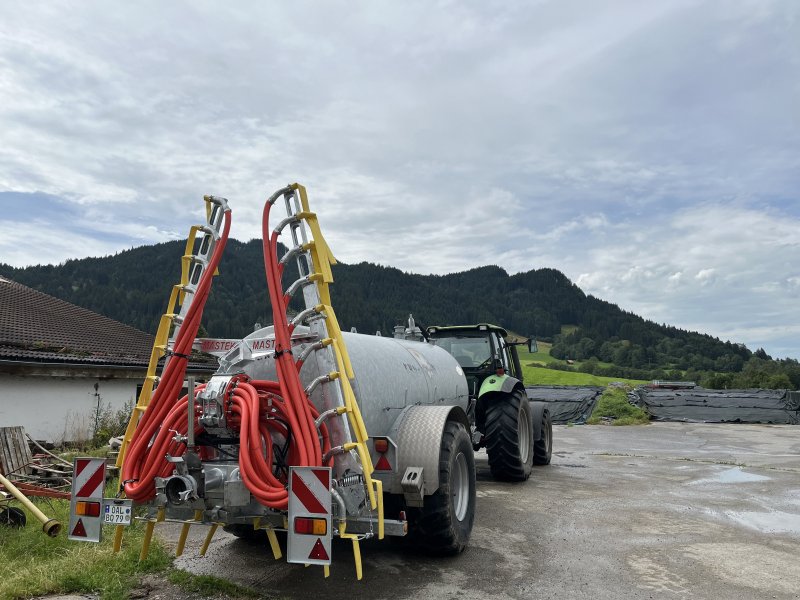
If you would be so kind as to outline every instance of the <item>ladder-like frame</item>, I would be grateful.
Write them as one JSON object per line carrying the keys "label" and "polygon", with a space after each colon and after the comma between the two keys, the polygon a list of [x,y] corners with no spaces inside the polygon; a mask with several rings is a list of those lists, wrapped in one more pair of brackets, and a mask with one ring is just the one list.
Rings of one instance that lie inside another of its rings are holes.
{"label": "ladder-like frame", "polygon": [[[227,199],[210,196],[204,196],[206,207],[206,223],[202,225],[194,225],[190,229],[181,263],[181,282],[173,286],[168,302],[166,311],[160,319],[144,382],[128,423],[117,458],[116,465],[121,468],[128,448],[139,421],[149,405],[155,388],[160,380],[157,374],[158,364],[162,357],[167,356],[164,366],[169,359],[169,340],[175,338],[194,299],[194,294],[220,236],[224,212],[227,207]],[[195,247],[199,233],[204,234],[196,251]],[[176,306],[180,306],[180,310],[176,313]]]}

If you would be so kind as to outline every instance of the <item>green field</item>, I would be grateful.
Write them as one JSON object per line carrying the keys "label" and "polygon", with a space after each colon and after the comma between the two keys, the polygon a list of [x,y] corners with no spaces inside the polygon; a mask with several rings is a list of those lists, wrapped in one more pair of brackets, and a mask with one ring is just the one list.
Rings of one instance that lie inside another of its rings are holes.
{"label": "green field", "polygon": [[553,385],[600,386],[605,386],[613,382],[622,382],[633,386],[648,383],[647,381],[597,376],[591,374],[556,370],[543,367],[534,367],[523,364],[524,381],[525,385]]}
{"label": "green field", "polygon": [[[633,386],[648,383],[647,381],[598,376],[586,373],[566,371],[547,368],[543,365],[554,363],[567,364],[563,360],[556,359],[549,354],[552,344],[544,342],[538,342],[539,351],[535,353],[530,353],[525,346],[518,346],[518,352],[523,371],[525,385],[567,385],[590,386],[604,386],[617,381],[627,383]],[[577,362],[575,367],[580,366]]]}
{"label": "green field", "polygon": [[524,364],[534,362],[544,364],[548,364],[552,362],[562,362],[550,355],[550,349],[552,348],[552,344],[545,342],[538,342],[538,352],[532,353],[528,352],[527,346],[518,346],[518,350],[520,361]]}

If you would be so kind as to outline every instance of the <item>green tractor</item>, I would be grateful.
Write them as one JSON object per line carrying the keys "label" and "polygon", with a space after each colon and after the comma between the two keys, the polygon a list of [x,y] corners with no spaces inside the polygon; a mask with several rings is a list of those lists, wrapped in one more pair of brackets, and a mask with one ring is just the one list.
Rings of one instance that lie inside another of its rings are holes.
{"label": "green tractor", "polygon": [[461,326],[430,326],[426,331],[429,342],[442,348],[451,354],[462,368],[470,390],[469,418],[472,425],[472,440],[474,449],[486,448],[491,472],[495,479],[511,481],[524,481],[530,476],[533,465],[545,465],[550,463],[552,452],[552,423],[546,403],[530,401],[525,390],[517,346],[530,342],[512,339],[506,330],[496,325],[478,324]]}

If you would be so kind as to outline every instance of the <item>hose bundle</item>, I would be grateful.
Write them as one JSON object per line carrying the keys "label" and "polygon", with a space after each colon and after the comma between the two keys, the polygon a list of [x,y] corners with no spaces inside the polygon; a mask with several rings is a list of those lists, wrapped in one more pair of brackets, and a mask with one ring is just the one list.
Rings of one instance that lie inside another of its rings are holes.
{"label": "hose bundle", "polygon": [[[320,415],[308,398],[299,376],[300,363],[293,360],[291,336],[293,328],[287,321],[287,298],[280,287],[284,268],[278,259],[277,244],[279,232],[268,232],[271,203],[267,202],[264,208],[262,222],[264,264],[274,322],[276,381],[251,380],[243,375],[233,377],[225,394],[226,423],[231,429],[238,430],[240,439],[239,464],[241,477],[251,494],[263,505],[284,511],[288,504],[287,479],[289,466],[319,466],[323,464],[323,456],[330,448],[327,429],[322,424],[318,432],[315,420]],[[224,228],[197,289],[151,402],[136,429],[123,465],[122,476],[126,495],[138,503],[149,501],[155,494],[154,477],[168,477],[174,468],[166,459],[166,455],[179,456],[185,452],[185,444],[180,440],[188,431],[188,396],[172,401],[180,393],[187,363],[211,285],[211,281],[226,243],[230,227],[230,211],[226,209]],[[201,433],[204,429],[195,421],[195,433]]]}

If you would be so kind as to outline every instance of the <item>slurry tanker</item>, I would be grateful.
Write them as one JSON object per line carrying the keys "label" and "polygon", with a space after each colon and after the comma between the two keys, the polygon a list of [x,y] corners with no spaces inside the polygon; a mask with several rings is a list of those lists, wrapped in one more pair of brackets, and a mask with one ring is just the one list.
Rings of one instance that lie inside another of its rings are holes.
{"label": "slurry tanker", "polygon": [[[262,220],[264,263],[273,324],[238,340],[202,340],[202,346],[218,355],[219,368],[204,384],[184,379],[206,301],[229,235],[232,213],[225,198],[205,196],[207,223],[192,227],[183,259],[181,283],[174,285],[166,314],[161,319],[146,379],[119,451],[120,499],[81,497],[91,492],[91,463],[77,458],[69,538],[99,541],[94,519],[116,524],[114,547],[118,551],[130,514],[141,513],[146,526],[141,555],[146,556],[156,522],[169,521],[182,524],[177,553],[182,554],[190,526],[203,524],[209,528],[201,553],[205,552],[219,525],[240,537],[265,536],[277,560],[283,553],[283,535],[288,562],[323,565],[327,577],[334,535],[352,542],[357,575],[361,579],[360,540],[404,535],[423,551],[438,554],[459,554],[468,544],[475,514],[475,450],[486,446],[491,473],[499,479],[522,481],[529,477],[532,465],[550,462],[551,427],[545,406],[527,401],[515,348],[502,328],[486,325],[429,328],[424,334],[412,322],[393,337],[342,332],[330,300],[331,266],[335,262],[302,186],[295,183],[275,192],[265,203]],[[297,265],[298,278],[284,283],[284,271],[291,260]],[[303,310],[291,314],[287,307],[293,297],[302,297]],[[286,215],[269,228],[275,205],[282,205]],[[278,239],[285,239],[287,250],[280,256]]]}

